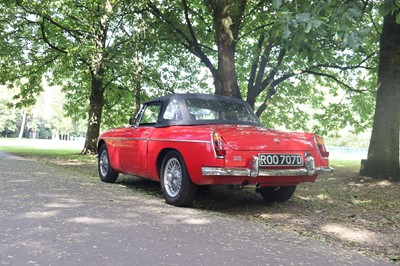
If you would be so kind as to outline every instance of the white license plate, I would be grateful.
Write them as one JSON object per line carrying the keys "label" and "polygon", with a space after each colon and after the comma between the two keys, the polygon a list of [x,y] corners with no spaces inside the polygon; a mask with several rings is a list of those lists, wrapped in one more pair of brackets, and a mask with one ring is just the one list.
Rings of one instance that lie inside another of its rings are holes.
{"label": "white license plate", "polygon": [[298,154],[259,154],[259,165],[262,166],[302,166],[303,164],[303,160],[302,155]]}

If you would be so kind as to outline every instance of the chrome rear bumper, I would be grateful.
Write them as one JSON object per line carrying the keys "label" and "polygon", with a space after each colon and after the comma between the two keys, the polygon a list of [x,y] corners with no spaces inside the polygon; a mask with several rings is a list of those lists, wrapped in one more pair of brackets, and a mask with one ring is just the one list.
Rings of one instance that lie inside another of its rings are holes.
{"label": "chrome rear bumper", "polygon": [[314,157],[307,155],[305,161],[305,166],[301,168],[291,169],[259,169],[258,157],[253,155],[253,162],[250,168],[232,168],[210,167],[202,167],[202,175],[207,176],[248,176],[252,177],[265,176],[312,176],[319,173],[324,172],[333,172],[334,169],[330,167],[315,167]]}

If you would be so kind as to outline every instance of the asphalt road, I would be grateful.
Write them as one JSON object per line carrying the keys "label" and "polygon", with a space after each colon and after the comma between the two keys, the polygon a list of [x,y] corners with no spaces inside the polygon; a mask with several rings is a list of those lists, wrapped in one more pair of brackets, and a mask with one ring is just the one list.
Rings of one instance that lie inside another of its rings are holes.
{"label": "asphalt road", "polygon": [[237,218],[227,217],[221,213],[169,206],[160,198],[141,192],[134,191],[118,184],[112,185],[103,183],[96,179],[70,172],[66,172],[63,168],[25,159],[0,152],[0,264],[5,265],[242,265],[393,265],[383,261],[373,260],[351,251],[322,243],[312,239],[303,238]]}

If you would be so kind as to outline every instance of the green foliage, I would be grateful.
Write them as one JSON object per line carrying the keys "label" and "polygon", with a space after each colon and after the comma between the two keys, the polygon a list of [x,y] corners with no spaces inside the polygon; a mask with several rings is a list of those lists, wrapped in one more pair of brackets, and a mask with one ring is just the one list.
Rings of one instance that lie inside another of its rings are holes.
{"label": "green foliage", "polygon": [[[64,106],[68,115],[76,121],[87,118],[90,94],[93,86],[93,77],[100,79],[100,93],[105,92],[105,103],[103,117],[105,128],[113,126],[126,124],[127,118],[134,113],[135,91],[137,84],[142,91],[143,99],[190,87],[197,88],[203,87],[204,83],[197,69],[190,60],[180,61],[174,59],[174,55],[184,51],[166,43],[161,43],[156,29],[156,25],[143,11],[143,2],[93,0],[82,3],[70,0],[56,1],[35,1],[1,2],[0,13],[4,15],[4,19],[0,21],[0,27],[5,30],[0,35],[0,63],[2,67],[0,73],[0,83],[19,87],[20,91],[15,97],[17,107],[34,105],[38,94],[43,91],[42,76],[46,78],[51,85],[60,85],[68,100]],[[167,67],[167,71],[161,70]]]}
{"label": "green foliage", "polygon": [[[400,8],[400,2],[397,0],[383,0],[380,6],[379,7],[379,12],[382,17],[384,17],[390,13],[398,13],[398,9]],[[397,14],[396,19],[398,16]]]}
{"label": "green foliage", "polygon": [[[3,1],[0,5],[0,12],[5,16],[0,21],[0,83],[20,87],[20,93],[16,96],[17,106],[33,105],[38,94],[43,90],[42,79],[43,75],[52,84],[61,85],[67,98],[65,106],[68,115],[75,121],[87,118],[89,102],[94,75],[99,78],[105,99],[103,111],[103,129],[126,124],[129,118],[135,112],[136,88],[141,88],[141,101],[172,92],[212,92],[211,71],[205,70],[207,61],[215,68],[219,59],[218,54],[219,44],[212,6],[219,1],[192,2],[169,0],[161,3],[152,1],[119,1],[95,0],[80,2],[70,0],[46,1]],[[358,133],[370,126],[374,106],[377,63],[377,46],[382,22],[378,12],[390,12],[398,5],[397,1],[384,1],[382,5],[375,1],[299,1],[277,0],[262,2],[231,0],[229,13],[232,20],[231,29],[238,27],[238,37],[234,40],[235,68],[241,93],[248,98],[254,94],[254,109],[261,111],[261,118],[267,126],[299,130],[312,130],[325,135],[344,127],[353,126]],[[265,102],[267,107],[264,112],[261,108]]]}
{"label": "green foliage", "polygon": [[7,107],[7,105],[8,101],[2,97],[0,97],[0,135],[2,135],[6,137],[14,136],[15,138],[17,129],[16,121],[17,113],[11,108]]}
{"label": "green foliage", "polygon": [[[265,90],[272,89],[275,93],[272,97],[265,91],[259,94],[255,107],[255,111],[267,102],[267,108],[260,117],[268,127],[282,127],[293,130],[310,130],[326,135],[349,125],[354,126],[357,133],[371,126],[375,97],[378,43],[381,20],[376,19],[376,10],[370,5],[365,6],[362,1],[349,1],[340,4],[336,1],[320,1],[313,3],[306,1],[273,1],[270,8],[268,4],[256,6],[248,4],[247,9],[253,11],[252,16],[245,19],[242,24],[243,36],[238,44],[237,53],[237,70],[243,93],[248,94],[250,90],[249,78],[252,66],[261,64],[268,42],[271,48],[266,61],[264,79],[269,82]],[[261,47],[260,43],[261,37],[265,39]]]}

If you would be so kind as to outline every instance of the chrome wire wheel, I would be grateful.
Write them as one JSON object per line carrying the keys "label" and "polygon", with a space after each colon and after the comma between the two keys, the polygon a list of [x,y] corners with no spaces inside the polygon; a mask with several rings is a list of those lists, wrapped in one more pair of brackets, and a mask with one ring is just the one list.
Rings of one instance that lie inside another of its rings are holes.
{"label": "chrome wire wheel", "polygon": [[197,185],[193,183],[190,177],[185,161],[182,156],[177,150],[171,150],[165,153],[161,166],[160,175],[161,187],[165,199],[167,203],[172,205],[179,206],[186,206],[190,205],[196,196],[198,187]]}
{"label": "chrome wire wheel", "polygon": [[107,149],[105,144],[104,144],[99,147],[98,162],[98,170],[100,178],[103,182],[112,183],[116,182],[117,179],[119,174],[118,172],[113,170]]}
{"label": "chrome wire wheel", "polygon": [[176,197],[179,193],[181,189],[182,181],[182,168],[180,162],[175,158],[170,158],[167,162],[165,166],[163,175],[164,177],[164,187],[167,194],[171,197]]}
{"label": "chrome wire wheel", "polygon": [[99,160],[99,167],[100,173],[104,178],[107,174],[109,169],[109,162],[107,150],[104,149],[101,154]]}

